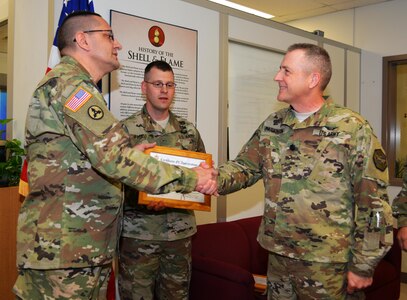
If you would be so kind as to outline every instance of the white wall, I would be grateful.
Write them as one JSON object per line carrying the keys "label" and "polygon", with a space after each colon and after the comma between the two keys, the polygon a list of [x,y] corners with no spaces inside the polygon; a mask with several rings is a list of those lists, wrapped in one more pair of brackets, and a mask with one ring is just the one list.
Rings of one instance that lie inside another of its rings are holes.
{"label": "white wall", "polygon": [[8,19],[9,1],[10,0],[0,0],[0,22],[4,21]]}
{"label": "white wall", "polygon": [[[386,2],[354,9],[328,15],[291,22],[290,25],[306,30],[310,30],[319,29],[325,32],[325,37],[353,45],[354,46],[363,49],[362,55],[361,72],[361,113],[371,124],[380,139],[381,138],[382,102],[382,60],[383,56],[387,56],[398,55],[407,53],[407,40],[405,37],[405,31],[407,27],[407,19],[405,15],[407,11],[407,1],[403,0],[394,0]],[[390,200],[392,201],[401,188],[399,187],[389,186],[388,191]],[[403,263],[402,272],[407,272],[407,263]],[[402,261],[407,261],[406,256]]]}
{"label": "white wall", "polygon": [[[8,15],[9,5],[8,0],[0,0],[0,23],[7,20],[8,19]],[[7,53],[0,53],[0,74],[7,74],[7,69],[8,65],[7,60]]]}
{"label": "white wall", "polygon": [[404,15],[407,11],[407,1],[403,0],[395,0],[377,4],[312,18],[304,19],[288,23],[293,26],[309,31],[316,29],[324,30],[326,38],[349,44],[362,49],[363,50],[362,61],[362,103],[361,112],[371,123],[379,137],[381,137],[381,110],[377,108],[382,106],[382,57],[386,56],[403,54],[407,53],[407,39],[405,39],[405,28],[407,28],[407,20]]}
{"label": "white wall", "polygon": [[355,11],[352,9],[315,17],[298,20],[286,23],[289,25],[307,31],[312,32],[315,30],[320,30],[324,32],[324,37],[333,40],[341,42],[346,44],[355,46],[354,43],[353,28],[354,30],[354,17]]}
{"label": "white wall", "polygon": [[325,38],[334,40],[385,56],[402,54],[406,53],[407,45],[407,41],[404,37],[407,20],[405,16],[407,9],[407,1],[403,0],[393,0],[367,6],[311,18],[294,21],[287,24],[308,31],[319,29],[325,32]]}
{"label": "white wall", "polygon": [[7,53],[0,53],[0,73],[5,74],[7,74]]}
{"label": "white wall", "polygon": [[[357,66],[347,67],[345,58],[348,52],[352,52],[354,56],[359,56],[359,49],[348,49],[347,45],[319,38],[309,32],[302,31],[282,24],[272,24],[265,22],[255,22],[250,19],[245,19],[241,17],[230,16],[228,38],[232,40],[282,53],[286,51],[287,47],[294,43],[310,43],[317,44],[321,42],[326,49],[331,53],[331,59],[335,69],[326,93],[332,97],[335,102],[342,104],[347,100],[345,95],[355,91],[359,92],[359,71],[353,72],[353,81],[345,81],[347,74],[344,70],[354,71],[359,68],[359,63]],[[259,181],[256,185],[245,190],[234,193],[227,196],[227,220],[239,219],[245,217],[263,214],[264,198],[264,191],[263,182]],[[359,93],[357,93],[357,98],[346,102],[354,109],[359,110]],[[276,85],[272,75],[268,84],[272,85]],[[359,62],[356,58],[353,62]],[[269,111],[267,115],[273,112]]]}
{"label": "white wall", "polygon": [[[215,162],[217,165],[218,120],[218,108],[219,72],[218,68],[219,64],[219,14],[211,10],[203,8],[177,0],[152,0],[146,1],[134,0],[130,1],[122,0],[94,0],[94,10],[98,13],[110,23],[110,10],[114,10],[145,18],[188,28],[195,29],[198,31],[198,64],[197,87],[197,127],[201,134],[202,138],[205,143],[206,151],[212,154]],[[216,198],[212,197],[212,208],[211,212],[204,212],[196,211],[197,223],[208,223],[216,222]],[[55,19],[58,20],[62,5],[61,1],[55,0]]]}
{"label": "white wall", "polygon": [[[317,29],[324,31],[326,38],[363,49],[361,64],[361,113],[371,123],[379,138],[381,137],[382,61],[383,56],[403,54],[407,53],[407,41],[405,37],[407,0],[395,0],[388,2],[289,23],[310,33]],[[95,11],[109,21],[109,10],[113,9],[144,17],[198,30],[198,85],[197,126],[201,133],[208,152],[212,153],[216,164],[217,159],[219,119],[213,116],[219,116],[219,101],[228,101],[219,97],[220,85],[219,70],[221,66],[219,54],[220,39],[219,20],[219,13],[179,0],[151,0],[147,1],[135,0],[95,0]],[[47,64],[49,50],[52,40],[49,33],[56,31],[49,28],[49,22],[57,22],[61,10],[62,0],[10,0],[13,16],[9,16],[9,26],[14,26],[14,35],[10,36],[9,43],[13,43],[14,53],[8,54],[11,61],[13,87],[9,94],[13,100],[12,119],[13,117],[13,136],[23,140],[25,117],[31,95],[35,87],[44,74]],[[288,46],[286,37],[292,37],[292,42],[298,42],[301,38],[235,18],[231,18],[229,26],[231,37],[283,51]],[[226,201],[228,220],[260,214],[263,208],[263,188],[261,182],[254,187],[238,193],[231,194]],[[217,222],[216,199],[212,197],[212,212],[196,212],[198,223]],[[0,0],[0,22],[8,18],[9,0]],[[398,192],[399,187],[389,187],[389,195],[392,200]],[[54,17],[48,19],[49,9]],[[403,266],[403,270],[407,270],[407,266]]]}
{"label": "white wall", "polygon": [[[197,127],[200,131],[205,142],[207,151],[213,154],[214,162],[218,163],[219,118],[220,114],[219,103],[225,103],[226,99],[220,99],[221,91],[227,87],[218,85],[225,78],[220,78],[220,70],[225,62],[225,57],[220,57],[220,42],[230,38],[273,49],[284,51],[291,43],[303,41],[316,43],[322,40],[319,37],[292,27],[241,14],[229,18],[227,33],[221,32],[220,25],[223,15],[212,9],[214,5],[206,1],[154,0],[145,1],[139,0],[128,1],[124,0],[94,0],[95,10],[99,13],[108,21],[110,17],[110,9],[121,11],[138,16],[189,28],[196,29],[198,33]],[[34,88],[45,72],[51,40],[48,32],[55,32],[55,28],[49,29],[49,21],[54,21],[54,28],[61,12],[62,0],[37,1],[23,0],[16,1],[10,0],[15,3],[15,47],[13,73],[14,87],[12,92],[13,100],[14,136],[23,139],[25,118],[29,101]],[[253,198],[253,189],[248,193],[244,192],[234,201],[225,202],[230,209],[227,213],[233,218],[239,218],[255,214],[262,214],[263,194],[261,184],[259,185],[260,195]],[[213,198],[211,213],[197,211],[198,223],[215,222],[217,214],[216,210],[217,200]],[[341,14],[336,17],[342,20],[346,19],[347,14]],[[47,21],[48,10],[51,10],[51,17]],[[235,199],[238,194],[233,194],[229,199]],[[319,26],[307,31],[318,29],[325,30]],[[340,47],[339,43],[333,42],[332,45]],[[248,198],[254,202],[244,203]],[[193,5],[192,2],[202,5]]]}
{"label": "white wall", "polygon": [[[198,56],[197,103],[197,126],[201,134],[208,152],[214,155],[213,159],[217,162],[217,139],[218,125],[217,118],[209,117],[210,116],[218,115],[218,85],[219,79],[217,66],[219,65],[218,13],[213,11],[195,6],[181,1],[171,0],[162,1],[158,0],[141,1],[137,0],[130,1],[120,0],[113,1],[107,0],[94,0],[94,7],[96,12],[100,14],[110,23],[110,10],[115,10],[142,17],[179,26],[190,28],[198,30]],[[55,18],[58,20],[61,9],[61,5],[60,1],[55,1]]]}
{"label": "white wall", "polygon": [[[316,41],[293,33],[289,33],[260,24],[258,24],[236,17],[229,17],[228,32],[229,39],[243,42],[249,45],[255,45],[267,49],[272,49],[281,53],[285,52],[288,46],[295,42],[316,43]],[[227,195],[226,206],[226,220],[230,221],[247,217],[262,215],[264,211],[264,185],[262,179],[253,186],[243,190]],[[259,122],[247,138],[236,148],[240,149],[261,122]],[[271,75],[269,85],[276,85]],[[266,117],[272,112],[265,112]],[[229,158],[234,159],[234,154]],[[269,101],[275,101],[274,98]]]}
{"label": "white wall", "polygon": [[[319,29],[325,32],[325,37],[334,40],[350,44],[356,47],[363,49],[362,55],[361,72],[361,113],[371,124],[379,138],[381,138],[382,102],[382,60],[383,56],[399,55],[407,53],[407,40],[405,37],[405,28],[407,28],[407,18],[404,16],[407,11],[407,1],[403,0],[393,0],[390,1],[368,6],[326,15],[313,18],[309,18],[289,23],[291,25],[308,31]],[[389,195],[395,195],[400,188],[396,187],[389,187]]]}
{"label": "white wall", "polygon": [[[132,1],[120,0],[113,1],[105,0],[96,0],[94,4],[96,12],[101,14],[109,23],[110,19],[110,9],[121,11],[131,14],[198,30],[198,36],[197,115],[197,126],[205,143],[207,151],[213,154],[213,159],[217,165],[218,120],[219,86],[219,14],[212,10],[207,9],[178,0],[152,0],[146,1],[136,0]],[[9,21],[9,27],[11,20],[13,32],[8,43],[13,43],[13,53],[9,54],[11,82],[8,92],[9,98],[12,102],[12,110],[10,115],[13,119],[13,137],[24,140],[24,128],[26,115],[31,96],[36,86],[44,75],[47,66],[49,50],[53,40],[49,33],[54,32],[61,12],[62,0],[43,0],[39,1],[23,0],[10,0],[11,14]],[[216,222],[216,197],[212,198],[212,212],[197,212],[197,219],[198,223]],[[48,28],[53,23],[55,28]],[[49,9],[53,11],[49,15]]]}
{"label": "white wall", "polygon": [[8,88],[8,97],[13,100],[12,107],[12,116],[13,136],[24,141],[24,134],[25,118],[28,107],[28,104],[35,87],[44,75],[47,64],[49,47],[48,34],[48,1],[43,0],[39,1],[21,0],[16,1],[10,1],[10,6],[13,10],[13,16],[10,16],[8,26],[13,28],[13,32],[9,37],[8,41],[14,51],[8,54],[9,71],[12,67],[12,72],[8,72],[8,77],[12,74],[11,78],[8,78],[12,84],[12,88]]}

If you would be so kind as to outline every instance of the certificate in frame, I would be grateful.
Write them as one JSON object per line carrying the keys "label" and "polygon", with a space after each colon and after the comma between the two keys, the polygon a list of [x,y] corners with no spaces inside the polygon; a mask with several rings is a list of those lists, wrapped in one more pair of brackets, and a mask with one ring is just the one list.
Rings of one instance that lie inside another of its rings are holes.
{"label": "certificate in frame", "polygon": [[[172,192],[165,194],[150,194],[143,192],[139,192],[139,196],[138,203],[146,205],[154,201],[162,201],[166,207],[182,208],[184,209],[210,211],[211,209],[211,196],[202,194],[195,191],[193,192],[185,194],[176,192]],[[145,153],[148,154],[158,160],[169,164],[191,168],[197,167],[201,162],[205,162],[210,166],[212,166],[212,155],[210,154],[190,151],[160,146],[156,146],[146,150]]]}
{"label": "certificate in frame", "polygon": [[253,274],[253,276],[255,283],[255,291],[257,292],[264,293],[267,287],[267,276],[263,275]]}

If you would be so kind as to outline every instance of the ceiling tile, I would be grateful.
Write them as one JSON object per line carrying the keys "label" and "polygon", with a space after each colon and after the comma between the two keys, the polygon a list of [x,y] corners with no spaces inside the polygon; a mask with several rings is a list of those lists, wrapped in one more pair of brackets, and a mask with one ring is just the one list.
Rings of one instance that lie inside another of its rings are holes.
{"label": "ceiling tile", "polygon": [[304,0],[300,1],[296,0],[273,0],[269,1],[265,0],[256,1],[244,0],[235,0],[231,2],[233,2],[258,10],[267,12],[275,16],[280,16],[287,15],[295,13],[299,13],[306,10],[315,9],[321,6],[321,4],[315,2],[315,0]]}
{"label": "ceiling tile", "polygon": [[233,0],[232,2],[242,5],[274,15],[273,20],[284,23],[298,19],[310,17],[347,9],[369,5],[393,0]]}

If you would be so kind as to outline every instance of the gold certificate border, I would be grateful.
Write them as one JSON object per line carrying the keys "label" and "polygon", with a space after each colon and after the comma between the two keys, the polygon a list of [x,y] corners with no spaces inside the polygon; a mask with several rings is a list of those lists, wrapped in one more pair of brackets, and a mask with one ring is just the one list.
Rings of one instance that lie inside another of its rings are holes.
{"label": "gold certificate border", "polygon": [[[188,194],[175,193],[163,194],[158,195],[148,194],[144,192],[139,192],[139,196],[138,203],[147,205],[151,203],[151,202],[162,201],[166,207],[180,208],[185,209],[194,210],[211,211],[211,196],[199,194],[199,200],[194,200],[193,194],[197,194],[199,192],[195,192]],[[171,160],[173,165],[182,165],[175,162],[184,160],[188,161],[190,159],[204,161],[210,166],[212,166],[212,155],[210,154],[191,151],[183,150],[168,147],[157,146],[145,150],[145,154],[162,154]],[[190,200],[180,200],[188,198]],[[163,161],[168,163],[168,161],[162,160]]]}

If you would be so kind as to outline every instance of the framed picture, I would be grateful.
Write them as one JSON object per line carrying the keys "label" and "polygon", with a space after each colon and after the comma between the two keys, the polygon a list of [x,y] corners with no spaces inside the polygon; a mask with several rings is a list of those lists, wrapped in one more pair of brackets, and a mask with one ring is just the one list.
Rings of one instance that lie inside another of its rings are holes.
{"label": "framed picture", "polygon": [[257,292],[264,293],[267,287],[267,276],[263,275],[253,274],[253,276],[255,283],[255,291]]}
{"label": "framed picture", "polygon": [[178,116],[183,117],[191,122],[196,124],[197,104],[197,73],[198,51],[198,34],[197,30],[129,14],[130,13],[110,10],[110,16],[111,26],[122,46],[122,50],[117,54],[122,67],[111,73],[109,88],[110,93],[109,110],[120,120],[127,117],[140,110],[145,103],[145,98],[140,91],[140,86],[143,79],[144,70],[147,64],[156,60],[163,60],[172,66],[178,91],[183,91],[175,94],[171,108]]}
{"label": "framed picture", "polygon": [[[166,207],[182,208],[184,209],[210,211],[211,209],[211,196],[202,194],[195,191],[193,192],[184,194],[184,193],[171,192],[166,194],[148,194],[144,192],[139,192],[139,204],[148,204],[153,201],[163,201]],[[197,167],[201,162],[205,162],[212,167],[212,155],[210,154],[183,150],[160,146],[156,146],[146,150],[145,153],[148,154],[158,160],[172,165],[183,166],[181,167],[192,168]]]}

